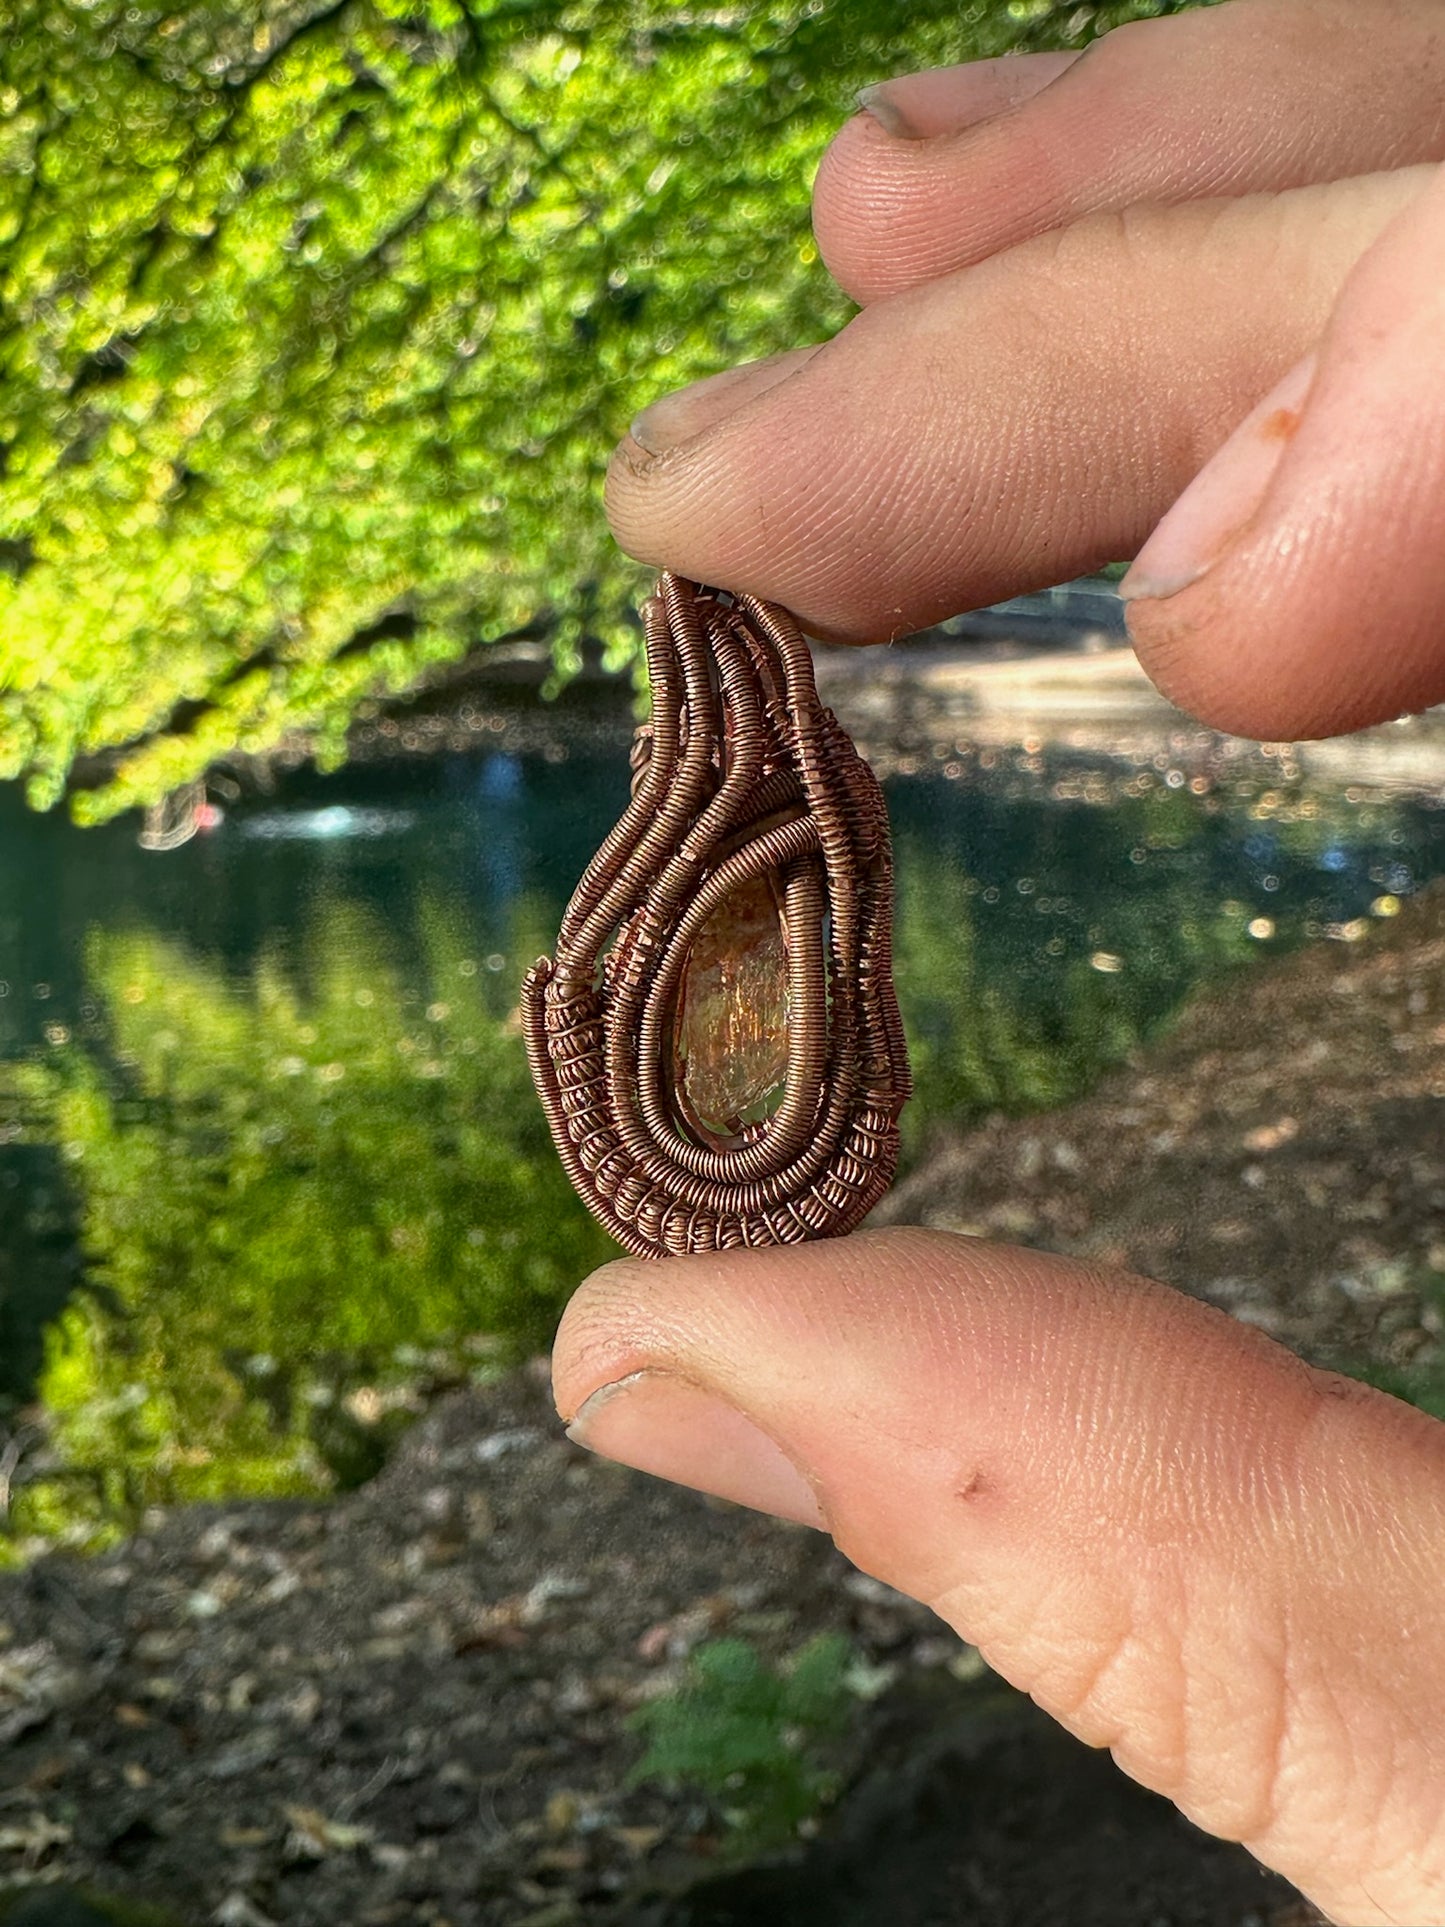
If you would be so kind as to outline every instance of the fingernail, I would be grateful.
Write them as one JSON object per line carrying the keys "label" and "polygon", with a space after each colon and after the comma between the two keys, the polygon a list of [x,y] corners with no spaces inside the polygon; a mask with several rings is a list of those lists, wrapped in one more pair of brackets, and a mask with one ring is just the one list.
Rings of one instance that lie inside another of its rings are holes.
{"label": "fingernail", "polygon": [[900,76],[863,88],[856,97],[859,107],[874,117],[885,132],[896,138],[918,140],[961,132],[1002,114],[1045,89],[1080,57],[1076,52],[1005,56]]}
{"label": "fingernail", "polygon": [[1208,462],[1158,524],[1120,584],[1119,593],[1125,601],[1169,598],[1197,581],[1212,568],[1258,511],[1283,455],[1298,426],[1315,372],[1316,358],[1313,353],[1300,362],[1271,390]]}
{"label": "fingernail", "polygon": [[823,1514],[810,1482],[779,1446],[739,1410],[698,1385],[668,1373],[644,1369],[597,1390],[585,1402],[567,1429],[569,1438],[601,1456],[683,1485],[809,1526],[827,1529]]}
{"label": "fingernail", "polygon": [[632,422],[628,433],[649,455],[660,455],[691,440],[800,370],[818,350],[816,346],[787,351],[705,378],[650,404]]}
{"label": "fingernail", "polygon": [[910,118],[901,104],[895,102],[890,91],[892,83],[884,82],[866,86],[857,92],[856,101],[858,108],[872,116],[887,134],[894,138],[917,140],[925,137]]}

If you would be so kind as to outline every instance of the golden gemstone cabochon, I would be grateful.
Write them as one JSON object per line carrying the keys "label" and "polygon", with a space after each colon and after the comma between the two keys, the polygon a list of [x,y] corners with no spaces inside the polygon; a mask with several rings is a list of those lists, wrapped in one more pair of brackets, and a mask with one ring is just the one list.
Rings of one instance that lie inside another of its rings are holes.
{"label": "golden gemstone cabochon", "polygon": [[785,931],[775,884],[765,874],[740,885],[713,911],[695,937],[682,978],[673,1049],[686,1109],[706,1132],[724,1141],[761,1117],[786,1081],[789,1004]]}

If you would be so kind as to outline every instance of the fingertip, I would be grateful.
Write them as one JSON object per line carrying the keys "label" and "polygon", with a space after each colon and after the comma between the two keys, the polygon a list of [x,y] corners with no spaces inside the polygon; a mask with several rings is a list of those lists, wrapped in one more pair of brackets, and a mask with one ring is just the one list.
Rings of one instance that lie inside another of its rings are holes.
{"label": "fingertip", "polygon": [[1140,663],[1160,693],[1183,713],[1211,729],[1254,742],[1283,743],[1339,737],[1418,714],[1445,699],[1445,646],[1438,628],[1422,630],[1405,611],[1373,609],[1354,602],[1346,584],[1323,578],[1316,593],[1292,597],[1279,589],[1259,593],[1223,573],[1165,600],[1142,599],[1129,603],[1124,618]]}
{"label": "fingertip", "polygon": [[1437,349],[1445,323],[1445,300],[1435,266],[1445,239],[1445,168],[1404,169],[1393,183],[1402,203],[1347,276],[1318,344],[1242,422],[1162,519],[1131,572],[1126,619],[1144,668],[1168,698],[1209,726],[1268,742],[1338,735],[1418,712],[1445,697],[1445,555],[1440,535],[1445,508],[1445,391]]}
{"label": "fingertip", "polygon": [[666,1372],[642,1369],[607,1383],[589,1396],[567,1428],[572,1441],[615,1462],[817,1529],[825,1529],[825,1518],[807,1475],[742,1411],[691,1380]]}
{"label": "fingertip", "polygon": [[735,583],[705,561],[710,533],[734,520],[736,491],[743,485],[750,443],[770,444],[768,398],[801,377],[826,345],[814,343],[725,370],[655,399],[637,415],[611,456],[604,484],[604,509],[616,540],[626,552],[657,567],[671,567],[696,578],[768,594],[768,584],[746,573]]}
{"label": "fingertip", "polygon": [[657,491],[658,470],[668,457],[651,452],[629,432],[615,447],[608,463],[603,486],[603,509],[613,536],[619,547],[636,560],[659,567],[666,566],[655,549],[656,519],[650,509]]}
{"label": "fingertip", "polygon": [[657,1267],[643,1260],[623,1257],[603,1265],[585,1278],[564,1309],[552,1346],[552,1384],[554,1403],[564,1424],[571,1425],[588,1399],[606,1386],[656,1361],[660,1339],[647,1315],[646,1275]]}
{"label": "fingertip", "polygon": [[873,1295],[943,1280],[954,1248],[965,1242],[976,1249],[980,1269],[986,1272],[993,1247],[946,1232],[904,1227],[792,1247],[732,1250],[657,1260],[618,1258],[589,1273],[566,1306],[553,1345],[553,1387],[559,1412],[568,1423],[593,1392],[625,1374],[645,1369],[679,1369],[693,1377],[741,1372],[777,1353],[776,1335],[787,1328],[791,1344],[824,1344],[833,1330],[833,1307],[840,1298],[853,1306],[861,1325]]}
{"label": "fingertip", "polygon": [[609,481],[612,470],[617,470],[630,480],[645,481],[655,466],[661,451],[646,444],[636,432],[642,420],[639,416],[615,447],[609,463]]}
{"label": "fingertip", "polygon": [[[863,111],[845,123],[824,153],[814,184],[813,219],[820,255],[839,285],[862,305],[952,271],[1040,230],[1057,207],[1047,134],[1029,134],[1023,114],[1082,58],[1077,52],[1010,55],[897,76],[863,89],[858,98]],[[1058,139],[1077,148],[1080,129],[1061,130]],[[1046,108],[1042,128],[1052,124]]]}

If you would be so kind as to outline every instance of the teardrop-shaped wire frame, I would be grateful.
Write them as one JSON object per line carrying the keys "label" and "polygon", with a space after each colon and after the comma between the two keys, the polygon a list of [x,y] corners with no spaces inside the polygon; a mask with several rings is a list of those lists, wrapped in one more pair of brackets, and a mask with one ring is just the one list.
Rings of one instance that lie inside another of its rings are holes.
{"label": "teardrop-shaped wire frame", "polygon": [[[795,1242],[850,1232],[886,1191],[897,1165],[899,1113],[912,1088],[891,970],[892,865],[886,808],[876,779],[816,690],[809,650],[791,615],[751,596],[728,597],[667,574],[643,610],[653,718],[634,738],[632,800],[586,870],[564,915],[554,958],[540,958],[522,984],[521,1010],[529,1064],[567,1176],[601,1225],[636,1257]],[[712,913],[744,882],[772,872],[782,895],[789,994],[787,1084],[774,1112],[727,1144],[691,1128],[674,1082],[673,1039],[680,987],[695,937]]]}

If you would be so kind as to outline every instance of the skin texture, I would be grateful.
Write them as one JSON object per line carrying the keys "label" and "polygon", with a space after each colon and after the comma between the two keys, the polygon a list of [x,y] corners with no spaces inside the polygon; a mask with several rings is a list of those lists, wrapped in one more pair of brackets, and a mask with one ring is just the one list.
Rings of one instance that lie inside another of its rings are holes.
{"label": "skin texture", "polygon": [[[1119,29],[1099,42],[1012,115],[974,122],[975,99],[960,101],[961,131],[951,134],[946,88],[935,75],[886,82],[880,92],[900,119],[917,118],[933,139],[892,139],[874,117],[860,116],[842,129],[821,166],[815,187],[815,226],[824,261],[844,289],[863,303],[939,277],[1093,213],[1279,190],[1445,159],[1445,23],[1437,0],[1392,5],[1371,0],[1251,0]],[[1032,63],[1003,60],[971,70],[1028,67]]]}
{"label": "skin texture", "polygon": [[[1238,499],[1228,549],[1178,595],[1137,599],[1130,622],[1144,665],[1172,698],[1210,724],[1267,738],[1335,733],[1424,706],[1445,696],[1438,530],[1445,512],[1445,360],[1439,354],[1445,183],[1441,183],[1443,0],[1328,8],[1239,0],[1234,4],[1121,31],[1016,107],[959,135],[900,141],[867,113],[844,128],[819,173],[817,223],[824,250],[865,309],[832,343],[728,374],[647,408],[612,463],[607,506],[621,544],[647,561],[784,602],[817,634],[844,640],[887,640],[955,612],[1131,554],[1253,407],[1307,353],[1319,353],[1319,377],[1266,502]],[[1148,94],[1151,170],[1140,202],[1132,134],[1109,149],[1100,130],[1133,128]],[[908,180],[918,196],[917,223],[938,245],[922,254],[902,209]],[[1044,177],[1068,186],[1039,203]],[[1350,111],[1355,84],[1370,111]]]}
{"label": "skin texture", "polygon": [[[867,308],[841,333],[755,399],[737,404],[738,380],[720,396],[731,412],[657,458],[625,445],[612,466],[608,507],[623,547],[706,581],[742,586],[790,606],[812,632],[847,638],[891,638],[1028,586],[1043,586],[1135,550],[1154,522],[1259,397],[1317,342],[1349,274],[1367,249],[1434,179],[1429,169],[1280,194],[1099,215]],[[1208,716],[1225,727],[1245,727],[1245,718]],[[1265,736],[1288,733],[1261,716]]]}
{"label": "skin texture", "polygon": [[[1210,724],[1272,739],[1347,730],[1445,697],[1445,0],[1240,0],[1119,32],[1071,64],[890,80],[837,138],[818,175],[815,218],[823,254],[863,310],[832,343],[724,375],[648,406],[614,459],[608,507],[622,545],[652,563],[785,602],[818,634],[875,640],[1132,552],[1130,624],[1142,661],[1168,695]],[[626,1462],[826,1529],[863,1568],[928,1602],[1050,1711],[1211,1830],[1244,1841],[1342,1923],[1445,1922],[1445,1618],[1437,1603],[1445,1534],[1445,1428],[1381,1395],[1312,1371],[1258,1334],[1147,1282],[971,1240],[895,1231],[812,1247],[607,1269],[583,1286],[563,1322],[553,1363],[559,1407],[583,1443]]]}
{"label": "skin texture", "polygon": [[554,1389],[576,1437],[609,1456],[824,1527],[859,1567],[928,1603],[1046,1709],[1213,1832],[1241,1840],[1343,1922],[1445,1920],[1445,1616],[1438,1611],[1438,1563],[1445,1540],[1445,1428],[1388,1396],[1308,1368],[1261,1334],[1160,1286],[966,1238],[897,1230],[797,1248],[608,1267],[570,1305],[557,1340]]}

